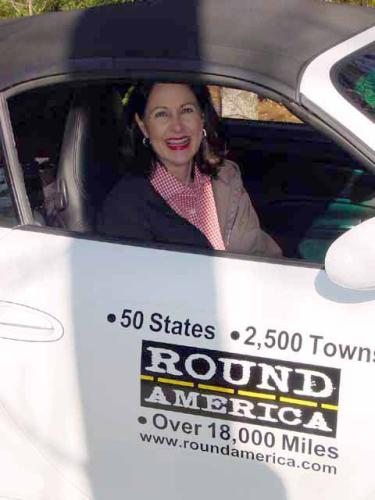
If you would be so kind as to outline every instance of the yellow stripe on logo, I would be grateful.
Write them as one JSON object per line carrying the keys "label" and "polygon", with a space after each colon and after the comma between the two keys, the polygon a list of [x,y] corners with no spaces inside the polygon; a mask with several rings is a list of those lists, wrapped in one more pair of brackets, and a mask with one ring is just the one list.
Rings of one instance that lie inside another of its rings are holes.
{"label": "yellow stripe on logo", "polygon": [[[253,398],[269,400],[275,400],[278,398],[274,395],[265,393],[237,390],[237,395]],[[318,402],[310,401],[305,400],[280,396],[279,401],[283,403],[290,403],[292,404],[310,407],[318,407]],[[166,384],[187,387],[194,387],[195,383],[191,382],[160,377],[156,380],[161,383]],[[224,393],[230,394],[234,394],[236,390],[229,388],[203,384],[198,384],[198,388],[200,389]],[[335,405],[321,403],[320,407],[327,410],[338,411],[339,407]],[[154,381],[156,377],[148,375],[140,375],[140,379],[144,381]]]}
{"label": "yellow stripe on logo", "polygon": [[336,405],[326,404],[322,403],[321,406],[324,409],[332,410],[334,411],[338,411],[339,407]]}
{"label": "yellow stripe on logo", "polygon": [[194,387],[194,383],[180,380],[171,379],[159,377],[158,380],[158,382],[166,384],[182,386],[189,387]]}
{"label": "yellow stripe on logo", "polygon": [[317,407],[318,405],[318,403],[311,401],[306,401],[304,400],[291,398],[279,396],[281,397],[279,398],[280,402],[282,402],[295,404],[303,406],[313,407]]}
{"label": "yellow stripe on logo", "polygon": [[271,394],[262,393],[245,391],[241,390],[238,390],[238,395],[245,396],[253,398],[265,399],[270,400],[275,400],[276,398],[276,396]]}
{"label": "yellow stripe on logo", "polygon": [[231,394],[234,394],[234,389],[227,388],[218,386],[214,386],[202,384],[198,384],[198,388],[201,389],[219,392]]}

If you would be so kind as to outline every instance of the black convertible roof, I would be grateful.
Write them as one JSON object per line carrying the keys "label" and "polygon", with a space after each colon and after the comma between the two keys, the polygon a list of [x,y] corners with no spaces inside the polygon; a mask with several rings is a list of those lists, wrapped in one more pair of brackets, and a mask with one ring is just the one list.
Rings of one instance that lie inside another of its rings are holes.
{"label": "black convertible roof", "polygon": [[312,0],[144,0],[140,2],[75,11],[48,14],[32,17],[0,21],[0,90],[16,84],[47,76],[97,71],[110,74],[127,74],[141,70],[156,72],[207,73],[251,81],[255,72],[258,82],[266,86],[270,85],[289,97],[294,98],[300,71],[308,60],[329,48],[375,24],[375,9],[338,5]]}

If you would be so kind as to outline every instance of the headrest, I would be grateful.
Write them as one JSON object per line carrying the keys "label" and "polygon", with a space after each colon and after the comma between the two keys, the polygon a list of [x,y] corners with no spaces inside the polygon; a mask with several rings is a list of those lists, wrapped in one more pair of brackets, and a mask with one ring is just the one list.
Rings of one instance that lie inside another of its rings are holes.
{"label": "headrest", "polygon": [[57,178],[57,191],[55,206],[64,227],[70,230],[87,232],[93,230],[95,225],[95,213],[114,184],[119,178],[120,174],[122,123],[122,105],[120,93],[113,89],[106,87],[90,87],[77,90],[72,100],[66,124],[59,162]]}

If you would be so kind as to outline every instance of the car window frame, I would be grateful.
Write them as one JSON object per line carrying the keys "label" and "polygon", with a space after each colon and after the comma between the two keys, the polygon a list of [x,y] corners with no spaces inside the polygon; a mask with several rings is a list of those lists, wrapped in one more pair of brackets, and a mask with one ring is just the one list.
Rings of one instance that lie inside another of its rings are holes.
{"label": "car window frame", "polygon": [[18,220],[20,225],[25,224],[31,224],[34,222],[28,196],[27,194],[21,165],[19,161],[15,143],[7,101],[4,93],[0,93],[0,137],[6,170],[7,180]]}
{"label": "car window frame", "polygon": [[[10,215],[6,214],[6,218],[8,215],[12,220],[13,224],[8,225],[4,225],[0,223],[0,229],[5,228],[10,228],[18,226],[20,221],[18,212],[16,206],[13,189],[11,187],[10,182],[4,149],[1,138],[1,133],[0,136],[0,171],[4,174],[5,186],[4,198],[10,201],[9,214]],[[3,216],[2,208],[0,206],[0,221]]]}
{"label": "car window frame", "polygon": [[[46,88],[51,85],[58,84],[107,84],[114,82],[132,81],[139,77],[132,72],[130,76],[126,74],[106,76],[101,73],[92,75],[63,75],[43,78],[33,82],[22,83],[0,94],[2,99],[0,112],[2,108],[6,112],[2,114],[1,128],[5,130],[5,143],[10,152],[9,165],[13,176],[11,180],[12,190],[16,193],[20,208],[22,230],[33,231],[101,242],[107,242],[130,246],[144,247],[192,254],[203,254],[208,256],[276,263],[298,267],[324,269],[324,265],[320,263],[288,257],[284,258],[270,258],[251,255],[235,254],[208,249],[198,249],[187,246],[149,242],[136,241],[125,238],[119,239],[100,235],[84,234],[63,229],[44,226],[34,222],[23,177],[22,168],[19,161],[14,138],[7,101],[10,97],[41,87]],[[200,76],[194,75],[185,75],[184,81],[200,82],[209,85],[217,85],[237,88],[256,93],[283,104],[290,112],[328,137],[356,157],[367,166],[367,162],[363,161],[366,157],[321,118],[303,107],[296,102],[291,101],[283,95],[252,82],[239,81],[233,78],[219,78],[215,75],[201,74]],[[168,73],[168,79],[163,73],[163,81],[176,81],[176,75]],[[375,175],[375,163],[371,163],[370,172]],[[145,79],[151,77],[148,71],[146,77],[143,71],[139,76]],[[159,75],[152,73],[154,80]],[[177,81],[181,81],[181,73]]]}

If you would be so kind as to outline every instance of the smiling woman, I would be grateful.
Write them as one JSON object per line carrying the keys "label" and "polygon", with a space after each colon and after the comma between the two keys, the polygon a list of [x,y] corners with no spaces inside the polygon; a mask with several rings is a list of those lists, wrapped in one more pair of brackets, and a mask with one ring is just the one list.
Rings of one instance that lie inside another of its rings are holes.
{"label": "smiling woman", "polygon": [[171,174],[184,184],[190,183],[192,174],[192,160],[198,151],[204,135],[207,134],[203,127],[204,123],[203,115],[196,97],[189,86],[181,84],[167,84],[157,83],[151,88],[142,119],[136,111],[135,116],[136,122],[143,134],[145,144],[150,144],[156,156],[166,169]]}
{"label": "smiling woman", "polygon": [[126,151],[128,158],[128,172],[112,191],[105,201],[99,223],[99,231],[105,235],[120,236],[146,241],[191,245],[202,248],[211,248],[246,254],[253,254],[277,257],[282,254],[278,246],[260,227],[257,215],[243,186],[237,165],[224,159],[223,150],[219,135],[218,118],[210,100],[209,92],[205,86],[157,82],[137,85],[128,97]]}

